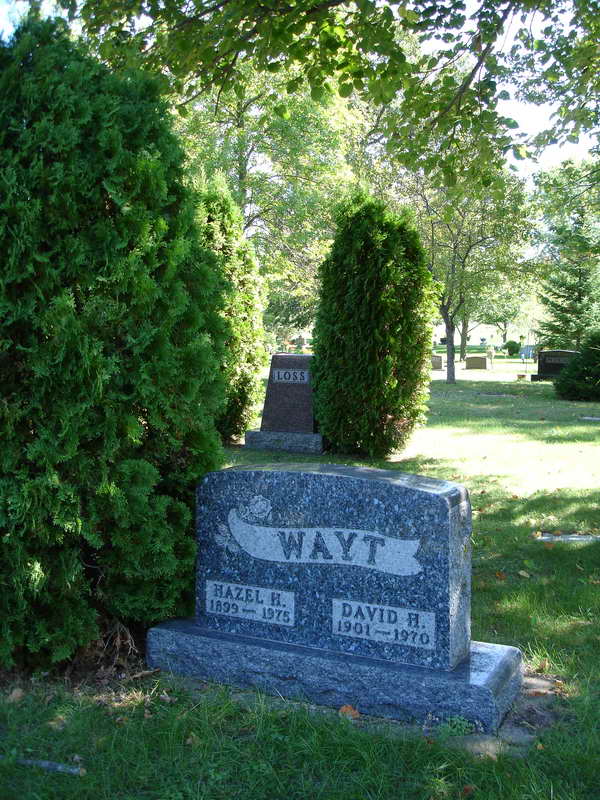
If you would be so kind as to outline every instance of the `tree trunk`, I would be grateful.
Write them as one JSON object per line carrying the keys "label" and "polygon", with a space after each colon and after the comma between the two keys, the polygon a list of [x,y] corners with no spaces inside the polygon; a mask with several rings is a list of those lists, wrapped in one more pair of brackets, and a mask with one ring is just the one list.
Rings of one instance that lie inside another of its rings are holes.
{"label": "tree trunk", "polygon": [[460,349],[459,360],[464,361],[466,357],[466,352],[468,336],[468,330],[469,320],[464,318],[461,322],[460,331]]}
{"label": "tree trunk", "polygon": [[442,307],[441,311],[445,326],[446,342],[447,368],[447,375],[446,382],[453,385],[456,381],[455,374],[455,351],[454,340],[455,328],[454,321]]}

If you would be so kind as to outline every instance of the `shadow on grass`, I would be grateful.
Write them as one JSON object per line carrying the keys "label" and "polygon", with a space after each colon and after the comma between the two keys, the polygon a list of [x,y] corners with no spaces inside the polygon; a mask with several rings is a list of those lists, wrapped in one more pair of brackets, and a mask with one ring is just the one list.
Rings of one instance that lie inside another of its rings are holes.
{"label": "shadow on grass", "polygon": [[533,536],[536,530],[582,532],[600,528],[600,492],[565,490],[536,494],[526,498],[511,497],[499,489],[485,494],[473,494],[474,530],[472,617],[474,638],[490,637],[491,641],[519,646],[526,654],[544,651],[565,675],[573,679],[584,673],[591,681],[600,682],[600,662],[597,657],[600,638],[600,542],[579,543],[541,542]]}
{"label": "shadow on grass", "polygon": [[507,383],[498,381],[458,381],[453,386],[437,380],[431,383],[431,408],[427,424],[427,428],[460,427],[474,434],[485,433],[510,433],[539,442],[558,443],[600,442],[600,423],[580,419],[584,416],[600,416],[600,404],[563,401],[556,398],[552,385]]}
{"label": "shadow on grass", "polygon": [[[482,475],[482,482],[472,481],[472,505],[477,516],[477,526],[483,530],[496,528],[502,525],[518,528],[532,529],[541,526],[548,530],[558,531],[583,532],[592,529],[600,530],[600,492],[596,490],[563,489],[551,491],[540,491],[525,497],[505,493],[501,486],[489,488],[492,481],[501,481],[501,479]],[[477,493],[479,486],[485,484],[489,491],[483,495]]]}
{"label": "shadow on grass", "polygon": [[229,444],[224,448],[226,459],[225,467],[240,466],[295,463],[309,464],[335,464],[422,474],[449,480],[450,475],[456,472],[456,466],[452,460],[419,455],[405,459],[400,454],[392,461],[385,459],[378,460],[358,458],[354,456],[328,452],[320,455],[249,449],[240,444]]}

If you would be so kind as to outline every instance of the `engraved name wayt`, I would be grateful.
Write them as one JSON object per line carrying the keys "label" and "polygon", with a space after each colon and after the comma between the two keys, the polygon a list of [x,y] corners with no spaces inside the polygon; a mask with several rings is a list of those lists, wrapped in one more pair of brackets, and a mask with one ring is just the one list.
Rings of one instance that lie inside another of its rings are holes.
{"label": "engraved name wayt", "polygon": [[199,488],[198,525],[200,552],[196,597],[198,622],[209,630],[349,654],[437,669],[449,669],[467,657],[470,628],[466,617],[470,584],[463,568],[470,556],[470,516],[465,494],[453,485],[427,478],[325,464],[305,470],[304,465],[285,465],[273,469],[258,467],[238,468],[210,474]]}
{"label": "engraved name wayt", "polygon": [[402,539],[384,535],[372,530],[316,527],[295,528],[261,525],[243,520],[237,509],[231,509],[228,515],[228,529],[221,525],[220,544],[231,549],[237,546],[252,557],[267,561],[358,566],[390,574],[407,576],[420,573],[423,569],[415,557],[420,543],[420,539]]}
{"label": "engraved name wayt", "polygon": [[[515,648],[470,642],[471,512],[466,488],[422,476],[332,464],[285,464],[236,467],[206,474],[197,490],[198,553],[194,619],[168,621],[149,630],[147,650],[149,666],[211,682],[337,708],[351,701],[360,714],[429,723],[433,719],[465,718],[481,731],[494,733],[521,688],[521,655]],[[311,384],[290,389],[301,392]]]}
{"label": "engraved name wayt", "polygon": [[326,464],[307,472],[302,465],[277,465],[277,470],[258,467],[232,469],[210,474],[199,488],[198,524],[200,552],[196,597],[197,620],[208,630],[283,643],[437,669],[449,669],[467,657],[469,624],[465,617],[470,584],[463,568],[469,557],[469,509],[457,487],[430,479]]}

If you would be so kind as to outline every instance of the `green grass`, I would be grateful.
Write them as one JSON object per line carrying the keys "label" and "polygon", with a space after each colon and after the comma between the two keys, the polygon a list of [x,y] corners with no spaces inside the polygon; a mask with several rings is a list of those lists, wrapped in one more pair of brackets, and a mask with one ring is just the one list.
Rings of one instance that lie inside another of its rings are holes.
{"label": "green grass", "polygon": [[[473,508],[473,639],[516,645],[523,650],[529,668],[558,676],[562,682],[557,724],[543,731],[526,758],[481,759],[448,747],[445,735],[435,742],[421,735],[366,731],[357,723],[283,704],[275,709],[263,702],[248,710],[234,691],[196,689],[168,677],[143,679],[104,689],[66,684],[46,678],[20,680],[26,695],[17,703],[0,702],[0,796],[9,800],[113,800],[213,798],[360,800],[454,800],[466,796],[496,800],[589,800],[600,795],[600,543],[545,547],[532,536],[538,530],[590,531],[600,529],[600,423],[581,420],[582,416],[600,416],[600,405],[556,401],[551,385],[515,382],[508,374],[502,379],[476,375],[453,386],[434,380],[429,423],[415,434],[407,450],[388,461],[368,464],[455,480],[469,487]],[[83,777],[48,773],[14,763],[17,757],[72,763],[76,754],[87,771]],[[228,450],[228,464],[293,462],[298,456],[233,449]],[[336,458],[341,463],[368,463]],[[327,455],[313,460],[331,462]]]}

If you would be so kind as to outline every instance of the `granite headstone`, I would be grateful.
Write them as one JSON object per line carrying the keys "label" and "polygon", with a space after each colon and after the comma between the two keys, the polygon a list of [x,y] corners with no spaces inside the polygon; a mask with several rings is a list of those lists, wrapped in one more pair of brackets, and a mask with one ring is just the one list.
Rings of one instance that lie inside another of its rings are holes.
{"label": "granite headstone", "polygon": [[399,719],[423,719],[430,713],[441,719],[459,715],[480,724],[484,730],[495,730],[521,686],[521,652],[511,647],[470,642],[471,514],[467,491],[457,484],[389,471],[326,465],[278,465],[274,467],[236,468],[208,474],[198,488],[198,553],[196,619],[164,623],[148,632],[148,657],[150,665],[201,678],[335,706],[351,703],[361,712]]}
{"label": "granite headstone", "polygon": [[484,355],[479,356],[467,356],[465,360],[465,369],[487,369],[488,363],[488,358]]}
{"label": "granite headstone", "polygon": [[531,381],[551,380],[556,377],[578,352],[573,350],[540,350],[538,353],[538,371],[537,375],[532,375]]}
{"label": "granite headstone", "polygon": [[432,354],[431,359],[431,368],[434,370],[443,370],[443,359],[441,355],[436,354]]}
{"label": "granite headstone", "polygon": [[320,453],[323,449],[322,437],[317,431],[313,413],[311,367],[312,355],[274,354],[272,358],[264,405],[260,431],[246,431],[245,443],[247,447],[253,449],[281,450],[293,452],[303,452]]}

